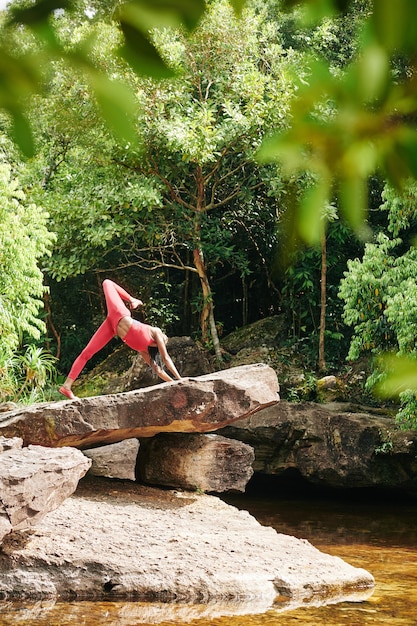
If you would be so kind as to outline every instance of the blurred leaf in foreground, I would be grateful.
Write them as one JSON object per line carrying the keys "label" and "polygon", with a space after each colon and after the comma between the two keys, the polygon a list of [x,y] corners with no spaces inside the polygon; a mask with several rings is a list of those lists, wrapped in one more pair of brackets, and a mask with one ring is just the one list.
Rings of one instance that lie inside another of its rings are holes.
{"label": "blurred leaf in foreground", "polygon": [[383,398],[397,398],[400,394],[410,390],[417,390],[417,357],[400,355],[386,354],[380,356],[380,367],[384,375],[384,379],[376,385],[375,390],[376,394]]}

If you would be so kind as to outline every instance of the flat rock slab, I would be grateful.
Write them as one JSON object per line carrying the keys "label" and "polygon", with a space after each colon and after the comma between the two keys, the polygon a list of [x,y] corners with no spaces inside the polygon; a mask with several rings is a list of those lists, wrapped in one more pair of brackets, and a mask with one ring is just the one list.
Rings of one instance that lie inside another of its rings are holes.
{"label": "flat rock slab", "polygon": [[355,568],[339,558],[322,553],[306,541],[277,533],[274,529],[262,526],[248,513],[237,509],[212,496],[159,490],[126,481],[115,484],[109,479],[85,479],[81,481],[78,490],[55,511],[48,514],[26,538],[26,544],[19,546],[17,541],[4,546],[0,566],[0,599],[33,599],[37,598],[131,600],[207,603],[214,601],[252,602],[258,609],[262,603],[264,611],[278,601],[280,607],[332,602],[338,599],[362,599],[371,594],[374,584],[373,576],[363,569]]}
{"label": "flat rock slab", "polygon": [[83,449],[131,438],[149,437],[161,432],[207,432],[216,430],[236,420],[250,415],[279,401],[279,387],[275,371],[264,363],[233,368],[198,377],[167,383],[123,393],[34,405],[21,409],[1,414],[0,435],[7,437],[22,437],[25,446],[32,444],[54,447],[71,446]]}
{"label": "flat rock slab", "polygon": [[17,437],[12,438],[8,438],[0,436],[0,453],[10,450],[15,449],[21,449],[23,446],[23,442],[21,438]]}

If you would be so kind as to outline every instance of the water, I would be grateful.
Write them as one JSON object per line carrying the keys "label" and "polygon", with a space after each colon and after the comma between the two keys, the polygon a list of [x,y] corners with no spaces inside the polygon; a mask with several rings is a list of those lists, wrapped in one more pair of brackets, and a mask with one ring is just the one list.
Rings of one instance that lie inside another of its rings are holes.
{"label": "water", "polygon": [[253,605],[204,605],[200,606],[153,604],[134,602],[119,603],[105,602],[56,603],[51,601],[17,604],[0,601],[0,625],[37,626],[135,626],[153,624],[190,624],[194,626],[382,626],[417,626],[417,503],[380,499],[331,499],[309,495],[300,499],[287,497],[268,499],[243,496],[226,497],[227,501],[239,508],[247,509],[263,524],[274,527],[277,531],[307,539],[322,551],[338,556],[355,566],[365,568],[375,576],[376,586],[372,595],[362,602],[346,602],[318,607],[305,607],[283,612],[278,607],[266,611]]}
{"label": "water", "polygon": [[[245,508],[255,515],[261,523],[272,526],[280,532],[307,539],[322,551],[342,558],[354,566],[364,568],[374,575],[376,583],[374,592],[366,601],[359,603],[344,602],[317,608],[298,609],[275,617],[270,611],[257,622],[249,622],[247,626],[255,623],[260,626],[313,625],[318,626],[366,626],[370,625],[417,626],[417,503],[390,500],[383,496],[369,498],[369,494],[353,501],[346,498],[333,500],[317,498],[265,501],[249,498],[245,503]],[[239,508],[243,505],[235,498],[235,503]]]}

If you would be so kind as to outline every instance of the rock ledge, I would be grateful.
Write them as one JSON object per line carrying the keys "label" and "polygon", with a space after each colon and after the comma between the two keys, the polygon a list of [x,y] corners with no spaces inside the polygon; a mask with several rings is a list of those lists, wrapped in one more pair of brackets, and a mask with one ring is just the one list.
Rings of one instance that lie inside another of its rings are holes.
{"label": "rock ledge", "polygon": [[374,584],[373,577],[365,570],[352,567],[339,558],[322,553],[306,541],[277,533],[274,529],[262,526],[248,513],[237,509],[212,496],[161,490],[121,481],[84,478],[76,492],[55,511],[48,514],[32,531],[20,537],[20,543],[13,535],[4,546],[0,561],[0,599],[129,599],[155,601],[204,603],[229,600],[251,601],[267,610],[277,600],[282,608],[319,601],[324,603],[347,599],[363,599],[363,594],[370,595]]}

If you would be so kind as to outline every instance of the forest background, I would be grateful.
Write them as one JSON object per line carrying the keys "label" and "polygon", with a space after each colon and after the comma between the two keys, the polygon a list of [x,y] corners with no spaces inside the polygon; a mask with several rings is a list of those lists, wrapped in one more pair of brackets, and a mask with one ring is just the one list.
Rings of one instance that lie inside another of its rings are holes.
{"label": "forest background", "polygon": [[[305,370],[315,376],[338,371],[364,357],[373,367],[367,386],[378,397],[394,397],[402,403],[399,418],[408,425],[417,426],[417,306],[415,228],[417,186],[416,83],[417,11],[411,0],[359,0],[263,1],[111,0],[12,0],[0,15],[0,400],[32,402],[56,397],[56,385],[106,315],[100,283],[110,277],[145,302],[145,322],[161,326],[169,335],[191,335],[211,352],[219,368],[223,366],[221,342],[224,335],[267,316],[278,315],[285,319],[283,341],[302,357]],[[88,365],[93,366],[118,345],[113,342]]]}

